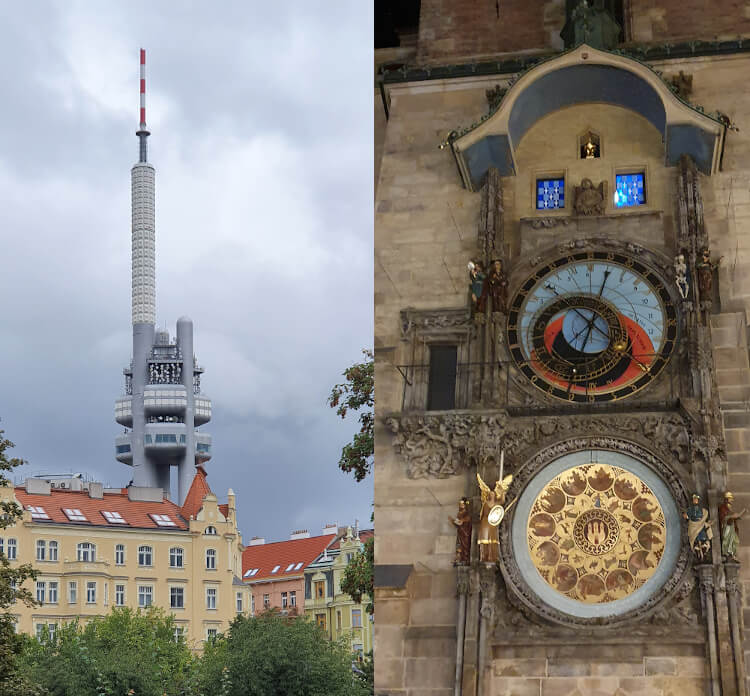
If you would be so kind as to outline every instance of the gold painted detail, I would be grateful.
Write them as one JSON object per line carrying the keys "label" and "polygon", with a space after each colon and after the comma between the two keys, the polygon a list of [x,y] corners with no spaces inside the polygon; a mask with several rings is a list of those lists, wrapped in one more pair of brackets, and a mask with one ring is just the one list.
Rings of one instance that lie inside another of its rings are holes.
{"label": "gold painted detail", "polygon": [[558,592],[575,600],[590,604],[611,602],[632,594],[654,574],[665,548],[666,528],[663,511],[651,489],[633,473],[609,464],[591,463],[566,470],[549,482],[534,501],[529,516],[527,534],[530,556],[542,579]]}

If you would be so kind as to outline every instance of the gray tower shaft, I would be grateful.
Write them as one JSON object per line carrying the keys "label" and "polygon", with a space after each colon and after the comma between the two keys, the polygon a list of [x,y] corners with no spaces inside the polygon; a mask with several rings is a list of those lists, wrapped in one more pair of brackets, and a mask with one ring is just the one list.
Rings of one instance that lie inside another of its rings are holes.
{"label": "gray tower shaft", "polygon": [[180,505],[186,498],[195,473],[195,410],[194,375],[193,324],[189,318],[181,317],[177,322],[176,330],[177,334],[177,343],[183,358],[182,381],[186,394],[185,424],[186,446],[186,452],[178,464],[178,486]]}

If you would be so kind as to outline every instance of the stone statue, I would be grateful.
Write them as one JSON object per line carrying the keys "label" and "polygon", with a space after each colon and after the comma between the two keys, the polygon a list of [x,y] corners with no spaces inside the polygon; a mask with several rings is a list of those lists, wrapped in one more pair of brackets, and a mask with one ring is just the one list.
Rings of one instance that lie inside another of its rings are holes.
{"label": "stone statue", "polygon": [[480,563],[494,563],[498,561],[499,542],[497,532],[497,527],[500,523],[504,515],[504,504],[507,491],[512,481],[512,474],[500,480],[496,481],[494,489],[490,489],[477,471],[477,479],[481,492],[482,506],[480,512],[480,519],[478,537]]}
{"label": "stone statue", "polygon": [[575,187],[574,209],[578,215],[604,215],[606,204],[606,182],[602,181],[596,188],[590,178],[584,178],[579,186]]}
{"label": "stone statue", "polygon": [[593,142],[592,134],[589,132],[587,141],[583,147],[583,154],[585,159],[593,159],[599,157],[598,149],[598,145]]}
{"label": "stone statue", "polygon": [[701,562],[710,558],[710,552],[712,535],[712,531],[708,517],[708,509],[701,507],[699,494],[693,492],[692,499],[692,503],[682,515],[688,522],[688,534],[690,546],[694,553],[697,560]]}
{"label": "stone statue", "polygon": [[706,247],[701,252],[701,260],[697,265],[698,284],[701,296],[701,301],[710,300],[712,294],[713,276],[713,272],[719,265],[721,258],[717,262],[712,262],[710,256],[710,250]]}
{"label": "stone statue", "polygon": [[472,304],[472,312],[480,311],[480,301],[482,297],[484,283],[486,277],[483,271],[482,265],[480,261],[476,261],[468,263],[469,279],[469,288]]}
{"label": "stone statue", "polygon": [[721,534],[721,545],[722,555],[728,559],[737,560],[736,555],[739,542],[739,528],[738,521],[745,513],[747,509],[743,509],[740,513],[733,512],[732,508],[734,497],[731,492],[724,493],[724,501],[719,507],[719,519]]}
{"label": "stone statue", "polygon": [[452,524],[457,528],[456,551],[454,562],[454,566],[470,565],[470,556],[472,529],[472,523],[470,511],[470,500],[464,496],[458,503],[458,514],[455,518],[449,517]]}
{"label": "stone statue", "polygon": [[488,298],[492,299],[491,311],[505,313],[507,301],[507,292],[508,282],[503,270],[502,260],[498,259],[493,259],[490,270],[484,283],[483,290],[478,307],[479,311],[484,311]]}
{"label": "stone statue", "polygon": [[687,299],[689,292],[689,284],[687,278],[687,267],[685,262],[685,258],[683,254],[678,254],[674,260],[675,280],[678,291],[683,299]]}

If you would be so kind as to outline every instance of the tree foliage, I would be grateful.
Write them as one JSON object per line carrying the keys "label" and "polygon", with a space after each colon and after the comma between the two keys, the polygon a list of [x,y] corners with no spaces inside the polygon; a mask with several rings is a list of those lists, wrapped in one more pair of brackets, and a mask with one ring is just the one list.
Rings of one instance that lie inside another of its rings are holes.
{"label": "tree foliage", "polygon": [[[23,638],[15,634],[14,619],[9,610],[15,602],[23,602],[31,607],[37,604],[30,591],[21,586],[26,579],[35,579],[37,574],[30,564],[24,564],[12,568],[4,553],[0,550],[0,696],[11,694],[15,696],[34,696],[43,692],[22,677],[18,672],[17,658],[23,646]],[[4,431],[0,429],[0,487],[11,486],[8,476],[11,471],[25,462],[21,459],[9,457],[8,450],[14,447],[13,443],[4,437]],[[22,510],[17,503],[9,501],[0,501],[0,531],[15,524],[22,517]]]}
{"label": "tree foliage", "polygon": [[344,570],[340,585],[342,591],[350,595],[355,602],[360,603],[365,594],[370,600],[366,608],[367,614],[372,614],[374,610],[373,604],[374,588],[374,575],[373,571],[374,561],[374,537],[369,537],[364,544],[364,550],[354,555]]}
{"label": "tree foliage", "polygon": [[349,411],[359,411],[359,431],[355,433],[351,441],[343,447],[339,465],[342,471],[354,474],[356,482],[362,481],[370,472],[372,468],[374,449],[374,438],[373,434],[374,418],[372,409],[374,402],[374,362],[372,350],[362,350],[365,357],[363,362],[354,364],[344,371],[345,382],[334,386],[328,398],[328,403],[342,419],[346,417]]}
{"label": "tree foliage", "polygon": [[304,617],[287,617],[272,609],[254,617],[239,615],[233,622],[226,637],[222,636],[206,647],[199,679],[199,693],[206,696],[362,696],[370,693],[352,671],[352,656],[344,642],[329,640],[323,630]]}
{"label": "tree foliage", "polygon": [[134,611],[128,608],[115,608],[106,617],[92,620],[84,626],[75,621],[58,628],[54,638],[46,636],[40,641],[28,638],[21,659],[21,666],[28,678],[41,686],[52,696],[103,696],[133,694],[140,696],[180,696],[193,693],[195,659],[183,640],[176,641],[174,637],[174,618],[165,614],[162,609],[150,608],[146,611]]}

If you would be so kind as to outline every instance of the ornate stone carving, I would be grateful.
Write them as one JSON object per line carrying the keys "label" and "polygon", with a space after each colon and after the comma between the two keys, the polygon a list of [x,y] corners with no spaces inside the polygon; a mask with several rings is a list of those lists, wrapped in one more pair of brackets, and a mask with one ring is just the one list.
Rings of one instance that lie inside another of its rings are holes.
{"label": "ornate stone carving", "polygon": [[464,332],[470,332],[473,326],[469,310],[465,308],[455,309],[419,310],[409,308],[401,311],[401,339],[407,339],[414,333],[427,332],[434,333],[442,331],[458,330]]}
{"label": "ornate stone carving", "polygon": [[541,217],[539,218],[534,218],[530,220],[530,224],[533,229],[553,228],[559,226],[567,226],[571,224],[569,217]]}
{"label": "ornate stone carving", "polygon": [[491,623],[494,617],[496,593],[496,568],[483,566],[479,570],[479,580],[482,597],[480,611],[480,615]]}
{"label": "ornate stone carving", "polygon": [[680,69],[679,73],[667,76],[664,78],[666,83],[679,98],[687,102],[692,93],[692,88],[693,78],[692,74],[687,74]]}
{"label": "ornate stone carving", "polygon": [[477,242],[477,252],[487,265],[492,259],[503,255],[503,211],[502,188],[500,176],[496,168],[492,167],[488,171],[481,193],[480,209]]}
{"label": "ornate stone carving", "polygon": [[490,111],[494,111],[498,107],[509,88],[508,86],[502,86],[498,83],[494,88],[486,90],[486,97]]}
{"label": "ornate stone carving", "polygon": [[470,587],[470,568],[467,566],[459,566],[457,569],[457,592],[458,596],[468,594]]}
{"label": "ornate stone carving", "polygon": [[575,187],[574,208],[577,214],[585,216],[592,215],[603,215],[605,211],[607,198],[606,186],[607,182],[605,181],[600,182],[596,188],[590,178],[584,178],[581,182],[580,186]]}
{"label": "ornate stone carving", "polygon": [[[636,415],[548,417],[511,419],[503,412],[486,413],[459,412],[448,414],[393,415],[386,418],[385,424],[394,434],[394,447],[405,458],[408,478],[446,478],[466,470],[473,461],[482,465],[499,456],[501,449],[505,448],[511,463],[519,461],[528,452],[543,443],[566,438],[574,438],[576,434],[595,432],[611,433],[612,437],[602,439],[604,448],[622,449],[625,445],[617,437],[640,439],[647,443],[652,450],[685,466],[690,462],[690,435],[685,421],[676,413],[660,414],[649,413]],[[561,442],[552,442],[545,451],[559,456],[570,451],[569,439]]]}

